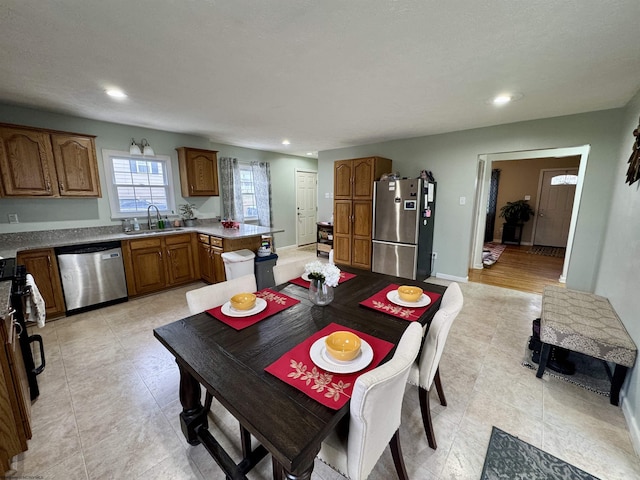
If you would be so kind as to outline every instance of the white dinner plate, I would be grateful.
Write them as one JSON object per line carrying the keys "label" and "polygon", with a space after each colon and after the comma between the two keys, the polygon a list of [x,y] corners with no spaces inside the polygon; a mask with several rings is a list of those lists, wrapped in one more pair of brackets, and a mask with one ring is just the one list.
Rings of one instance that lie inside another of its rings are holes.
{"label": "white dinner plate", "polygon": [[267,301],[262,298],[257,297],[255,304],[253,308],[246,310],[239,310],[235,309],[231,306],[230,302],[226,302],[221,308],[222,314],[232,317],[246,317],[254,315],[263,311],[267,306]]}
{"label": "white dinner plate", "polygon": [[301,276],[302,279],[308,282],[310,282],[310,279],[307,273],[303,273]]}
{"label": "white dinner plate", "polygon": [[397,290],[392,290],[386,294],[388,300],[395,304],[406,307],[423,307],[428,305],[432,302],[429,297],[423,293],[417,301],[413,302],[408,302],[401,299],[400,298]]}
{"label": "white dinner plate", "polygon": [[339,361],[330,356],[326,350],[325,342],[326,336],[314,342],[310,349],[310,356],[315,365],[328,372],[345,374],[357,372],[368,366],[371,362],[373,358],[373,352],[372,348],[365,340],[361,339],[361,350],[357,357],[350,361]]}

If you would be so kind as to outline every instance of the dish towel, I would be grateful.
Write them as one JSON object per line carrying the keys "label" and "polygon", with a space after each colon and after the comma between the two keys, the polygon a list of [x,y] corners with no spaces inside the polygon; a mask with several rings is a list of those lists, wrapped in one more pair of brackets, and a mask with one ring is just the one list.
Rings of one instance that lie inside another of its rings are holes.
{"label": "dish towel", "polygon": [[26,279],[26,283],[30,288],[30,294],[26,298],[26,305],[25,307],[26,319],[30,321],[36,321],[40,328],[44,327],[46,315],[44,300],[37,287],[34,279],[31,274],[27,274]]}

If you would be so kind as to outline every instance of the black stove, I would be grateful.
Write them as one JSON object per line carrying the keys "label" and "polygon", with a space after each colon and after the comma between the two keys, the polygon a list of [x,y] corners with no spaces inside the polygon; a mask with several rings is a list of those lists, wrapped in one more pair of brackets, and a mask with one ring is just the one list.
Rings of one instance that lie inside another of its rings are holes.
{"label": "black stove", "polygon": [[[27,272],[24,265],[16,266],[16,262],[15,258],[0,259],[0,281],[6,281],[11,280],[11,305],[14,310],[13,314],[14,322],[20,326],[19,333],[19,338],[26,375],[28,380],[31,400],[34,401],[39,395],[39,389],[36,377],[45,369],[45,360],[43,342],[41,336],[36,334],[29,335],[25,315],[27,297],[31,295],[31,287],[27,282]],[[39,346],[39,355],[41,364],[37,367],[35,365],[32,348],[33,342]]]}

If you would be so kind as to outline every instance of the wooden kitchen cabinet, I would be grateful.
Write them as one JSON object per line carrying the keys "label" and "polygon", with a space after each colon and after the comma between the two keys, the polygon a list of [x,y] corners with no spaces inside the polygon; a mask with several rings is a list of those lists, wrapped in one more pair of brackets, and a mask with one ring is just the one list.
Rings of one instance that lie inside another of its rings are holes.
{"label": "wooden kitchen cabinet", "polygon": [[371,268],[373,206],[373,189],[374,181],[379,180],[382,174],[392,172],[392,160],[380,157],[363,158],[335,161],[334,166],[334,262],[338,264],[344,264],[368,270]]}
{"label": "wooden kitchen cabinet", "polygon": [[198,243],[200,266],[201,264],[201,279],[211,283],[218,283],[226,280],[226,274],[222,254],[224,251],[224,240],[218,237],[200,234]]}
{"label": "wooden kitchen cabinet", "polygon": [[123,242],[123,255],[129,295],[134,296],[159,291],[174,286],[196,280],[199,275],[194,261],[195,241],[192,234],[178,234],[176,235],[156,236],[152,238],[134,239]]}
{"label": "wooden kitchen cabinet", "polygon": [[93,137],[80,136],[74,135],[52,134],[51,140],[58,181],[59,192],[61,196],[86,196],[101,197],[101,192],[95,148],[95,141]]}
{"label": "wooden kitchen cabinet", "polygon": [[13,324],[13,315],[0,316],[0,410],[1,414],[0,419],[0,472],[4,473],[9,470],[12,457],[28,449],[27,440],[32,437],[31,426],[31,403],[28,380],[26,376],[18,334]]}
{"label": "wooden kitchen cabinet", "polygon": [[218,180],[217,151],[206,150],[186,147],[177,147],[179,166],[182,197],[201,196],[219,196],[219,191]]}
{"label": "wooden kitchen cabinet", "polygon": [[26,266],[27,273],[30,273],[33,277],[37,287],[45,302],[47,318],[53,318],[64,315],[66,310],[64,300],[57,259],[53,249],[38,249],[17,252],[17,264]]}
{"label": "wooden kitchen cabinet", "polygon": [[8,125],[0,125],[0,177],[4,197],[100,197],[101,193],[94,137],[33,128]]}
{"label": "wooden kitchen cabinet", "polygon": [[36,130],[32,130],[2,126],[0,130],[0,165],[2,183],[5,196],[54,196],[57,191],[56,185],[57,181],[49,133]]}
{"label": "wooden kitchen cabinet", "polygon": [[198,235],[198,246],[199,258],[201,269],[201,279],[211,283],[218,283],[226,280],[226,273],[222,253],[244,249],[247,249],[255,252],[259,249],[262,239],[260,235],[252,237],[238,238],[224,238],[202,234]]}

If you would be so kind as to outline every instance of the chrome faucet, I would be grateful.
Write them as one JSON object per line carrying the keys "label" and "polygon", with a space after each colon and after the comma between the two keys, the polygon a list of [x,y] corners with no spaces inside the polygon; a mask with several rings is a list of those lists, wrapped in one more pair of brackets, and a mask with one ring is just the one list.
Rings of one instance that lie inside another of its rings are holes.
{"label": "chrome faucet", "polygon": [[156,206],[152,204],[151,206],[150,204],[147,210],[148,214],[148,224],[149,230],[153,230],[153,224],[151,218],[151,208],[155,208],[157,217],[156,223],[155,225],[159,224],[157,222],[161,220],[161,216],[160,215],[159,210]]}

